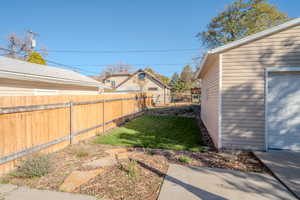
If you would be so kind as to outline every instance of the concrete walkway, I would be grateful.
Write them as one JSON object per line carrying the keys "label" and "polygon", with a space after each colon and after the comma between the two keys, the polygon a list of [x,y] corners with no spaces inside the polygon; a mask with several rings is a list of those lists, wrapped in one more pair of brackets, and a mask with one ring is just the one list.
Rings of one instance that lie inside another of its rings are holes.
{"label": "concrete walkway", "polygon": [[41,190],[32,189],[25,187],[19,187],[14,185],[6,184],[0,184],[0,200],[97,200],[97,198],[85,195],[73,194],[69,193],[57,192],[53,191]]}
{"label": "concrete walkway", "polygon": [[282,183],[300,199],[300,152],[278,151],[272,151],[268,152],[255,152],[255,154],[272,172]]}
{"label": "concrete walkway", "polygon": [[243,172],[223,169],[218,169],[194,167],[188,167],[177,165],[170,165],[167,175],[165,179],[159,196],[159,200],[200,200],[198,199],[207,200],[238,200],[242,199],[249,200],[284,200],[282,199],[291,200],[296,199],[287,189],[274,178],[272,176],[264,174]]}

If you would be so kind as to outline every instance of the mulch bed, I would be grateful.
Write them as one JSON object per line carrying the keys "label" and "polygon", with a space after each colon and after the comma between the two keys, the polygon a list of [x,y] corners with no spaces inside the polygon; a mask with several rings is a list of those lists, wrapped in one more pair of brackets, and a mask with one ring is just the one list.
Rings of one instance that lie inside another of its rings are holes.
{"label": "mulch bed", "polygon": [[[207,145],[207,152],[198,152],[180,151],[157,149],[131,148],[127,148],[131,151],[136,152],[127,160],[123,161],[116,165],[112,166],[104,167],[104,172],[74,191],[76,193],[92,195],[101,198],[115,200],[156,200],[158,196],[164,177],[168,170],[168,166],[172,163],[183,165],[230,169],[235,170],[264,173],[269,172],[251,152],[225,153],[215,151],[212,143],[203,124],[199,120],[199,125],[203,138]],[[7,182],[18,185],[24,185],[38,189],[59,190],[60,186],[68,175],[75,170],[89,170],[92,168],[84,166],[85,163],[107,156],[106,150],[112,148],[119,148],[114,146],[94,144],[91,139],[66,148],[51,155],[53,166],[52,172],[40,178],[20,178],[8,176],[3,178]],[[189,107],[183,107],[179,109],[171,109],[150,111],[156,114],[163,115],[167,113],[169,115],[197,117],[193,109]],[[178,160],[184,156],[192,159],[191,163],[183,163]],[[78,151],[84,151],[88,153],[84,156],[78,156]],[[134,169],[131,174],[127,167],[131,165]]]}
{"label": "mulch bed", "polygon": [[[142,151],[156,155],[160,155],[165,157],[169,163],[172,163],[184,165],[189,165],[203,167],[221,168],[228,169],[243,171],[263,173],[268,173],[268,169],[250,152],[242,152],[234,154],[228,153],[214,152],[216,151],[200,152],[178,151],[158,149],[148,149],[136,148],[135,151]],[[192,158],[194,160],[190,163],[186,164],[179,161],[179,158],[184,156]]]}

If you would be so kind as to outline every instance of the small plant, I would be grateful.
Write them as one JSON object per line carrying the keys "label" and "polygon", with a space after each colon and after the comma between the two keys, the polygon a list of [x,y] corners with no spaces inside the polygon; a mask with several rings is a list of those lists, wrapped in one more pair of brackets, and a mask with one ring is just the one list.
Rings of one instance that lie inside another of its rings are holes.
{"label": "small plant", "polygon": [[[0,184],[8,184],[9,182],[10,181],[6,178],[0,178]],[[0,199],[1,199],[1,198],[0,197]]]}
{"label": "small plant", "polygon": [[51,171],[51,164],[50,159],[48,155],[41,154],[37,154],[37,155],[32,156],[27,159],[22,161],[20,165],[16,170],[9,174],[12,176],[20,177],[24,178],[28,178],[39,177],[43,176],[47,174]]}
{"label": "small plant", "polygon": [[89,151],[88,151],[85,149],[81,147],[77,147],[72,149],[72,153],[76,155],[76,157],[80,158],[89,156],[90,155]]}
{"label": "small plant", "polygon": [[126,171],[129,177],[134,178],[136,178],[139,174],[136,161],[134,160],[130,160],[128,164],[127,164],[125,168],[126,168]]}
{"label": "small plant", "polygon": [[192,162],[194,160],[191,158],[186,156],[182,156],[178,158],[179,161],[183,163],[186,163],[187,164]]}
{"label": "small plant", "polygon": [[130,178],[137,178],[139,174],[139,171],[137,167],[137,162],[135,160],[129,159],[129,162],[125,164],[126,163],[123,163],[119,160],[117,156],[116,155],[116,159],[120,170],[125,171]]}

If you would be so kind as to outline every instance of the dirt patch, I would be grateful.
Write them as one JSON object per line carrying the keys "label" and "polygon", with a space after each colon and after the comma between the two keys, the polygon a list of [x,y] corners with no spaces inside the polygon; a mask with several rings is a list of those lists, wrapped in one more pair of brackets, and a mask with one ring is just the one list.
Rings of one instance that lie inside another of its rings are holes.
{"label": "dirt patch", "polygon": [[[144,152],[148,154],[165,156],[169,163],[174,163],[184,165],[188,165],[204,167],[220,168],[244,171],[263,173],[268,173],[268,170],[264,166],[251,152],[242,152],[234,154],[226,153],[220,153],[212,151],[206,152],[200,152],[178,151],[169,150],[155,149],[147,149],[137,148],[134,150]],[[192,158],[192,162],[188,163],[183,163],[179,161],[181,157],[187,157]]]}

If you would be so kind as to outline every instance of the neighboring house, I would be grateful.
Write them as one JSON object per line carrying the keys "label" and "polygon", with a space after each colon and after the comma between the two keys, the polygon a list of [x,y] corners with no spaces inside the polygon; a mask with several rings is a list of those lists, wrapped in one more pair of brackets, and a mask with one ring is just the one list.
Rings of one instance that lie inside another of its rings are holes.
{"label": "neighboring house", "polygon": [[201,117],[210,134],[217,148],[260,150],[279,149],[296,150],[300,150],[300,17],[293,20],[259,33],[252,35],[217,48],[207,52],[197,72],[196,78],[202,78],[202,100]]}
{"label": "neighboring house", "polygon": [[116,91],[122,92],[139,91],[146,92],[152,94],[153,96],[154,103],[159,104],[168,104],[170,101],[170,88],[150,73],[143,70],[139,70],[129,76],[116,86]]}
{"label": "neighboring house", "polygon": [[102,80],[102,81],[104,85],[112,88],[116,88],[117,84],[118,85],[129,77],[130,77],[130,73],[126,72],[120,73],[122,72],[118,73],[117,73],[109,75]]}
{"label": "neighboring house", "polygon": [[99,94],[103,89],[103,84],[93,79],[73,71],[42,65],[27,62],[10,58],[0,56],[0,96],[22,96],[45,95],[62,95],[93,94]]}

